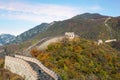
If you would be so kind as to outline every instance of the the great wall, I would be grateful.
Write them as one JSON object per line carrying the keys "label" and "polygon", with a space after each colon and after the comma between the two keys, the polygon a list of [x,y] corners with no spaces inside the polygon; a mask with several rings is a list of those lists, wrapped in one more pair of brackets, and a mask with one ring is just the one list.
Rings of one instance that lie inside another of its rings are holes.
{"label": "the great wall", "polygon": [[44,72],[51,76],[53,79],[58,80],[58,75],[54,72],[43,65],[41,62],[34,58],[22,56],[16,55],[14,56],[21,59],[31,62],[32,62],[36,64],[43,70],[44,70]]}
{"label": "the great wall", "polygon": [[13,57],[7,56],[5,58],[5,69],[7,69],[14,73],[15,73],[23,77],[24,78],[26,79],[24,80],[37,80],[38,78],[37,74],[32,68],[30,65],[31,64],[29,64],[25,61],[21,59]]}
{"label": "the great wall", "polygon": [[[15,73],[21,76],[26,80],[61,80],[61,78],[53,71],[44,66],[41,62],[34,58],[29,56],[30,57],[26,57],[29,55],[20,56],[22,55],[16,55],[14,56],[6,56],[5,59],[5,69],[7,69],[14,73]],[[65,37],[69,37],[67,38],[72,39],[75,37],[74,33],[66,33],[66,35],[61,37],[51,38],[45,38],[40,41],[32,46],[31,46],[23,52],[25,53],[29,52],[31,49],[37,46],[39,50],[40,49],[43,49],[47,47],[47,45],[50,45],[48,44],[53,43],[61,40]],[[114,40],[106,40],[106,42],[116,41],[116,39],[112,39]],[[101,41],[100,39],[98,42],[98,45],[103,43],[102,39]]]}
{"label": "the great wall", "polygon": [[46,67],[40,62],[36,59],[34,58],[28,57],[17,55],[14,56],[16,57],[6,56],[5,59],[5,68],[11,71],[12,72],[17,74],[21,76],[26,80],[60,80],[60,79],[56,73]]}
{"label": "the great wall", "polygon": [[[25,56],[15,55],[14,57],[10,56],[6,56],[5,59],[5,69],[7,69],[14,73],[15,73],[21,76],[26,80],[61,80],[61,78],[53,71],[44,66],[41,62],[36,59],[29,56],[30,55],[26,55],[22,54]],[[23,52],[26,53],[28,52],[33,48],[37,46],[39,46],[39,49],[43,49],[47,47],[47,45],[50,45],[48,44],[53,43],[61,40],[65,37],[69,37],[67,38],[72,39],[74,38],[74,33],[72,32],[73,33],[68,32],[70,33],[66,33],[65,36],[53,38],[45,38],[40,41],[32,46],[31,46]],[[30,57],[25,57],[28,56]]]}
{"label": "the great wall", "polygon": [[[67,32],[66,31],[65,36],[61,36],[52,38],[51,36],[51,38],[49,37],[44,38],[35,44],[29,47],[25,50],[24,49],[23,53],[29,53],[31,49],[36,47],[41,50],[44,50],[46,47],[47,49],[47,47],[50,43],[54,43],[60,41],[64,38],[65,38],[65,37],[70,39],[70,40],[74,38],[75,37],[79,37],[73,33],[75,32]],[[27,56],[31,56],[29,55],[23,54],[23,55]]]}
{"label": "the great wall", "polygon": [[118,40],[116,39],[112,39],[112,33],[111,28],[107,23],[111,18],[112,17],[108,17],[104,22],[104,23],[110,34],[110,39],[109,40],[105,40],[103,43],[103,40],[101,39],[99,39],[97,44],[99,45],[105,43],[117,42],[116,41]]}

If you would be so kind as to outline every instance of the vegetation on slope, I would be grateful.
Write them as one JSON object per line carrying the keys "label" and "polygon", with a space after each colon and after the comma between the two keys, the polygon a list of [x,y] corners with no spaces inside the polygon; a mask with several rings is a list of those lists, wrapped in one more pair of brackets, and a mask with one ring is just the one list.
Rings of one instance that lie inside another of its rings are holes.
{"label": "vegetation on slope", "polygon": [[113,36],[113,38],[115,38],[119,40],[120,40],[120,17],[115,17],[117,18],[113,18],[108,21],[108,23],[112,30]]}
{"label": "vegetation on slope", "polygon": [[98,46],[96,43],[88,40],[82,39],[76,39],[72,41],[70,41],[66,39],[65,38],[62,42],[54,43],[48,46],[47,50],[43,52],[36,49],[33,49],[31,52],[32,55],[41,61],[42,61],[42,63],[48,67],[53,70],[61,76],[63,80],[120,80],[120,57],[119,53],[108,45],[104,44]]}
{"label": "vegetation on slope", "polygon": [[117,42],[113,42],[111,45],[111,46],[119,51],[120,51],[120,41],[115,41]]}
{"label": "vegetation on slope", "polygon": [[[35,38],[42,38],[50,36],[54,37],[57,36],[62,35],[66,32],[77,32],[75,33],[82,37],[88,39],[96,40],[101,39],[110,39],[110,32],[107,27],[106,28],[104,21],[109,17],[107,16],[102,15],[95,13],[97,14],[83,13],[85,14],[78,15],[70,19],[66,19],[68,20],[54,22],[54,24],[49,27],[46,31],[41,33],[38,36],[37,34]],[[111,28],[112,33],[114,34],[113,29]],[[112,36],[114,37],[116,35]],[[114,19],[113,16],[112,18]],[[112,27],[111,25],[110,27]],[[113,23],[114,25],[114,22]]]}
{"label": "vegetation on slope", "polygon": [[108,33],[106,28],[104,24],[105,19],[103,18],[101,19],[92,19],[94,20],[90,19],[70,19],[62,21],[55,22],[52,26],[47,29],[46,32],[41,33],[34,38],[42,38],[46,37],[51,36],[55,37],[56,36],[64,35],[65,32],[74,32],[80,36],[87,39],[93,39],[91,40],[102,39],[109,39],[109,33]]}

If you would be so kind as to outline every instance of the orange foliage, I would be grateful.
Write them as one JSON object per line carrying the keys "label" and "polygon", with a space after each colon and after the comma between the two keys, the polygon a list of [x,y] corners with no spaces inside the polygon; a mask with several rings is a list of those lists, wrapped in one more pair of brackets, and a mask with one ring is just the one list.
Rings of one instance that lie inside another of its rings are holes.
{"label": "orange foliage", "polygon": [[82,51],[82,48],[78,45],[74,46],[74,49],[73,49],[75,53],[78,53]]}
{"label": "orange foliage", "polygon": [[51,68],[51,66],[54,70],[56,67],[56,66],[50,62],[46,61],[45,64],[46,66]]}
{"label": "orange foliage", "polygon": [[66,65],[70,65],[71,64],[70,60],[66,59],[65,62]]}
{"label": "orange foliage", "polygon": [[32,56],[37,57],[39,55],[40,51],[39,51],[35,48],[33,49],[32,49],[30,53],[31,53]]}
{"label": "orange foliage", "polygon": [[46,61],[49,57],[49,54],[48,53],[40,52],[38,56],[37,57],[38,59],[42,61]]}
{"label": "orange foliage", "polygon": [[112,61],[112,58],[110,54],[106,54],[105,56],[104,54],[105,59],[109,60],[107,61]]}

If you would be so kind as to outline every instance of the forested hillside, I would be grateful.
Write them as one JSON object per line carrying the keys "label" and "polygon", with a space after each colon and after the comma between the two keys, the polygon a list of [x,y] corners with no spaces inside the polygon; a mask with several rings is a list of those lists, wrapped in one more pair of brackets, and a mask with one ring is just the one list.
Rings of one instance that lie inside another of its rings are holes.
{"label": "forested hillside", "polygon": [[33,49],[31,52],[32,55],[41,61],[42,61],[42,63],[48,67],[53,70],[61,76],[63,80],[119,80],[120,78],[120,53],[108,45],[107,44],[97,45],[97,43],[95,42],[80,38],[76,39],[72,40],[74,41],[70,41],[66,39],[65,39],[62,41],[57,43],[53,43],[47,47],[49,48],[45,49],[47,50],[43,52],[36,49]]}

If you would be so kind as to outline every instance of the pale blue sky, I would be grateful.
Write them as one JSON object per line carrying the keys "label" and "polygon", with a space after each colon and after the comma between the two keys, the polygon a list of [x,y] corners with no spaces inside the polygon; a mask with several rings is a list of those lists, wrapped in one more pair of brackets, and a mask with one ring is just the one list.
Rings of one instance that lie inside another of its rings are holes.
{"label": "pale blue sky", "polygon": [[8,33],[10,34],[17,35],[29,29],[34,27],[34,26],[38,25],[43,22],[45,22],[49,23],[53,21],[57,21],[67,19],[72,17],[78,14],[84,13],[86,12],[95,13],[99,13],[104,15],[115,16],[120,16],[120,0],[0,0],[0,34],[3,33]]}

